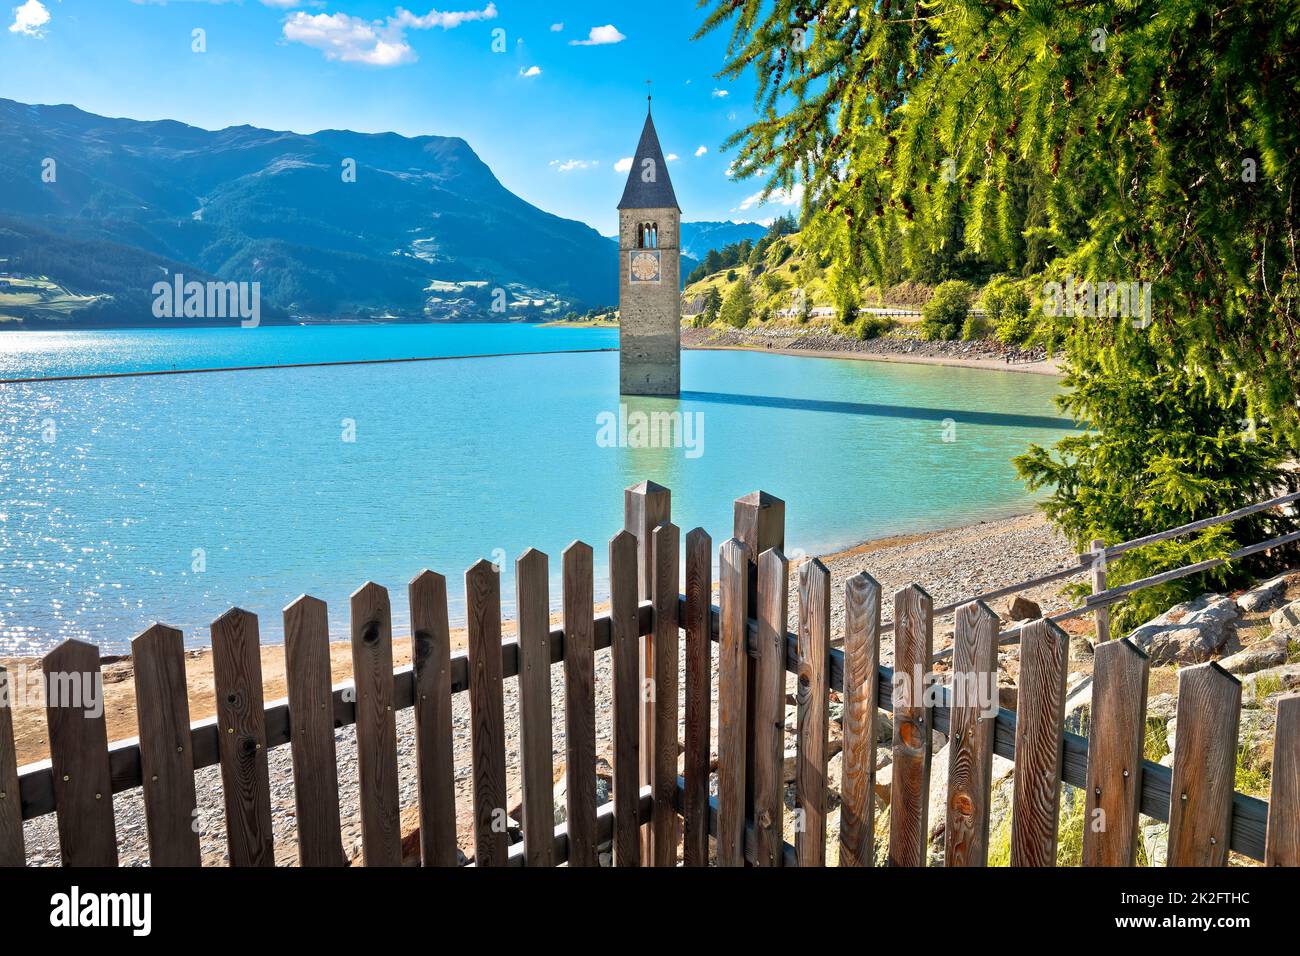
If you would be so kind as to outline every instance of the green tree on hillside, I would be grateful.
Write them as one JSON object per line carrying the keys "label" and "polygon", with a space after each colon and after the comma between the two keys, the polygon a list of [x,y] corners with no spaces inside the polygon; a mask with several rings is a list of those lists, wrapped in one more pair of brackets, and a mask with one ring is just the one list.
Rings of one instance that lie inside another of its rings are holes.
{"label": "green tree on hillside", "polygon": [[721,318],[727,324],[739,329],[745,327],[753,316],[754,302],[751,286],[748,280],[742,278],[732,286],[727,295],[721,311]]}
{"label": "green tree on hillside", "polygon": [[705,308],[703,313],[706,324],[710,324],[714,322],[719,318],[723,304],[721,294],[716,286],[710,286],[705,295]]}
{"label": "green tree on hillside", "polygon": [[[902,271],[971,279],[979,272],[1039,273],[1040,288],[1150,283],[1150,313],[1052,299],[1047,331],[1062,339],[1068,364],[1063,408],[1088,428],[1050,450],[1036,447],[1017,462],[1029,485],[1048,491],[1047,511],[1080,547],[1094,536],[1115,541],[1231,509],[1292,482],[1278,466],[1300,448],[1297,402],[1300,371],[1300,211],[1296,205],[1300,142],[1300,16],[1295,1],[1128,0],[1013,2],[1008,0],[896,1],[866,5],[850,0],[714,0],[701,33],[728,27],[731,37],[724,78],[754,70],[758,119],[731,139],[737,177],[765,176],[768,191],[804,188],[804,246],[844,249],[843,262],[883,287]],[[1117,584],[1198,557],[1216,555],[1291,524],[1277,515],[1257,517],[1168,546],[1131,551],[1110,568]],[[1172,586],[1160,601],[1206,585],[1204,578]]]}

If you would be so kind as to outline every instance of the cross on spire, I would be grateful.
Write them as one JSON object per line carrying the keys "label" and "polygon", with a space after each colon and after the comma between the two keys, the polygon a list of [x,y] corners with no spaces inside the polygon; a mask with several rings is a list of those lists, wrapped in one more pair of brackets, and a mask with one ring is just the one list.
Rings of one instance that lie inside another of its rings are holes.
{"label": "cross on spire", "polygon": [[647,78],[646,83],[648,91],[647,99],[648,107],[648,113],[650,112],[652,101],[652,88],[653,80]]}

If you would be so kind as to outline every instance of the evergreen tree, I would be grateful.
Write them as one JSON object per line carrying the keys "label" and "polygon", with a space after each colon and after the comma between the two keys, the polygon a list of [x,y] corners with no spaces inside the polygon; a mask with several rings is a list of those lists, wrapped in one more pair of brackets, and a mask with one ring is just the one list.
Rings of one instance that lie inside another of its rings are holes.
{"label": "evergreen tree", "polygon": [[[1279,467],[1300,449],[1300,258],[1297,187],[1300,154],[1300,8],[1295,0],[1244,0],[1228,5],[1202,0],[1040,0],[956,0],[940,5],[914,0],[705,0],[711,10],[700,32],[731,28],[724,78],[755,71],[757,119],[726,144],[739,148],[735,176],[764,176],[767,192],[804,187],[804,246],[843,249],[843,262],[885,288],[899,274],[970,278],[981,269],[1038,275],[1045,296],[1049,283],[1151,283],[1150,310],[1136,317],[1115,308],[1067,310],[1042,325],[1064,345],[1068,371],[1062,405],[1087,430],[1064,439],[1055,451],[1035,447],[1017,463],[1031,487],[1048,490],[1047,512],[1080,548],[1094,537],[1115,541],[1226,511],[1294,483]],[[1109,569],[1115,584],[1196,558],[1210,557],[1289,525],[1275,515],[1241,522],[1168,545],[1129,552]],[[1208,583],[1203,579],[1172,586],[1159,599],[1180,596]]]}
{"label": "evergreen tree", "polygon": [[754,304],[752,290],[748,279],[741,279],[732,286],[727,295],[721,311],[721,318],[727,324],[739,329],[745,327],[753,316]]}

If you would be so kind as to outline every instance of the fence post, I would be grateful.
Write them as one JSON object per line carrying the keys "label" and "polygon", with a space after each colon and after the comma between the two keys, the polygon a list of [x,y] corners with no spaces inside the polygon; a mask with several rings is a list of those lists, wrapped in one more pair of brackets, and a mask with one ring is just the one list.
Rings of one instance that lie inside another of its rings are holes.
{"label": "fence post", "polygon": [[[758,559],[766,550],[784,551],[785,501],[760,490],[736,499],[734,506],[734,537],[746,547],[749,555],[749,565],[747,573],[747,614],[751,616],[758,614]],[[747,819],[754,819],[755,780],[754,771],[756,761],[755,746],[756,734],[754,701],[756,697],[758,662],[749,657],[746,664],[746,688],[748,704],[745,720],[746,774],[745,787],[745,814]]]}
{"label": "fence post", "polygon": [[[624,500],[624,529],[635,537],[637,544],[637,597],[640,602],[652,600],[653,577],[652,572],[652,536],[656,526],[671,523],[671,493],[667,488],[647,480],[626,489]],[[650,783],[653,773],[654,700],[644,691],[654,671],[653,635],[646,635],[639,638],[640,648],[639,662],[640,704],[639,780]],[[651,859],[651,829],[648,823],[641,828],[641,856],[646,862]]]}
{"label": "fence post", "polygon": [[317,599],[303,595],[283,610],[285,669],[290,713],[291,743],[297,830],[298,861],[301,867],[343,866],[346,862],[341,839],[339,797],[327,605]]}
{"label": "fence post", "polygon": [[42,659],[42,675],[45,685],[47,722],[61,852],[64,866],[118,866],[106,726],[101,708],[91,708],[95,695],[102,694],[99,648],[71,638],[62,643]]}
{"label": "fence post", "polygon": [[12,688],[7,670],[0,665],[0,867],[22,867],[25,863],[25,855],[19,782],[12,726]]}
{"label": "fence post", "polygon": [[720,589],[719,661],[718,668],[718,816],[716,834],[718,867],[738,867],[744,865],[746,756],[745,739],[745,715],[748,709],[746,669],[748,660],[747,645],[747,571],[749,559],[745,546],[734,537],[721,546],[719,575]]}
{"label": "fence post", "polygon": [[422,865],[428,867],[454,867],[458,865],[450,660],[450,636],[447,603],[447,583],[444,576],[425,570],[408,584],[415,698],[414,706]]}
{"label": "fence post", "polygon": [[1177,712],[1177,732],[1171,783],[1167,865],[1171,867],[1204,866],[1226,866],[1228,858],[1242,687],[1239,681],[1213,661],[1180,670]]}
{"label": "fence post", "polygon": [[654,794],[652,822],[652,866],[674,867],[677,859],[677,816],[674,806],[677,785],[679,673],[679,629],[678,622],[680,533],[678,528],[669,522],[654,529],[652,536],[654,627],[653,697],[656,702],[652,785]]}
{"label": "fence post", "polygon": [[881,586],[867,573],[858,573],[846,583],[843,682],[843,722],[842,793],[839,863],[845,867],[874,865],[874,792],[876,757],[876,717],[878,702],[879,641],[881,617]]}
{"label": "fence post", "polygon": [[991,804],[991,776],[996,716],[998,708],[997,678],[999,618],[984,602],[976,600],[958,609],[955,620],[947,800],[944,838],[946,867],[981,867],[986,865]]}
{"label": "fence post", "polygon": [[1022,634],[1020,683],[1014,753],[1015,761],[1010,862],[1013,867],[1055,867],[1059,828],[1059,801],[1062,774],[1065,691],[1069,643],[1068,636],[1055,624],[1043,618],[1027,624]]}
{"label": "fence post", "polygon": [[786,638],[788,614],[788,565],[783,555],[777,550],[769,550],[759,557],[758,651],[759,657],[755,696],[749,702],[748,710],[755,715],[756,745],[752,776],[755,782],[755,864],[759,866],[781,866],[783,862],[783,749],[785,715]]}
{"label": "fence post", "polygon": [[802,566],[799,582],[798,658],[796,799],[799,812],[796,846],[797,862],[800,867],[820,867],[825,865],[826,847],[826,776],[829,709],[828,705],[831,613],[831,575],[822,562],[815,559]]}
{"label": "fence post", "polygon": [[[1107,590],[1107,574],[1105,548],[1105,541],[1095,538],[1091,543],[1093,554],[1093,560],[1091,576],[1092,594],[1099,594]],[[1102,644],[1110,641],[1110,606],[1102,606],[1095,611],[1095,620],[1097,640],[1097,644]]]}
{"label": "fence post", "polygon": [[695,528],[686,537],[685,705],[684,814],[684,865],[694,867],[707,867],[709,855],[709,789],[711,741],[712,656],[711,617],[712,593],[712,546],[710,536],[701,528]]}
{"label": "fence post", "polygon": [[353,671],[355,694],[358,781],[364,862],[367,867],[400,866],[402,861],[396,733],[393,697],[394,692],[390,600],[386,589],[370,581],[352,594],[350,603]]}
{"label": "fence post", "polygon": [[549,602],[549,557],[535,548],[530,548],[516,560],[516,610],[518,633],[519,752],[520,756],[525,861],[527,866],[554,867],[554,768],[552,748],[551,667]]}
{"label": "fence post", "polygon": [[506,810],[506,765],[504,743],[503,675],[499,570],[486,560],[481,560],[467,570],[465,578],[468,641],[467,645],[471,730],[475,865],[481,867],[507,865],[509,846],[504,825]]}
{"label": "fence post", "polygon": [[196,867],[201,865],[200,841],[194,826],[196,802],[189,706],[185,673],[183,637],[180,631],[157,623],[131,642],[140,748],[141,769],[151,867]]}
{"label": "fence post", "polygon": [[1300,866],[1300,694],[1291,694],[1278,700],[1275,733],[1271,791],[1267,827],[1265,861],[1266,866]]}
{"label": "fence post", "polygon": [[641,865],[641,848],[638,819],[640,790],[639,777],[640,768],[638,719],[642,690],[638,675],[640,657],[637,643],[638,619],[637,588],[637,540],[631,532],[624,530],[609,541],[609,565],[611,608],[611,635],[614,759],[614,815],[613,864],[619,867]]}
{"label": "fence post", "polygon": [[257,616],[236,607],[211,624],[213,675],[217,707],[218,735],[230,865],[236,867],[273,867],[275,863],[259,632]]}
{"label": "fence post", "polygon": [[890,820],[889,865],[920,868],[925,865],[928,837],[928,810],[931,752],[932,712],[926,701],[926,689],[930,678],[933,653],[933,602],[931,596],[915,584],[896,593],[894,621],[895,665],[893,695],[894,718],[892,790]]}
{"label": "fence post", "polygon": [[562,554],[565,697],[565,738],[566,818],[568,826],[568,865],[572,868],[597,866],[596,813],[595,701],[593,591],[593,549],[583,542],[574,541]]}
{"label": "fence post", "polygon": [[1147,655],[1127,639],[1097,645],[1095,650],[1093,686],[1085,793],[1085,816],[1082,843],[1082,861],[1085,866],[1131,866],[1135,864],[1138,841],[1139,808],[1143,768],[1149,663]]}

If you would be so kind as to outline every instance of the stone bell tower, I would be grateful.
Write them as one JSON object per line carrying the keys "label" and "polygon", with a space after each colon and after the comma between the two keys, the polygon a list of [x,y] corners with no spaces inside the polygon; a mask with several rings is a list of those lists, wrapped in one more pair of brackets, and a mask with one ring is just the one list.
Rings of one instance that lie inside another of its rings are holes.
{"label": "stone bell tower", "polygon": [[620,332],[620,393],[627,395],[676,396],[680,390],[680,320],[681,316],[680,233],[681,215],[652,118],[648,113],[623,195],[619,204]]}

